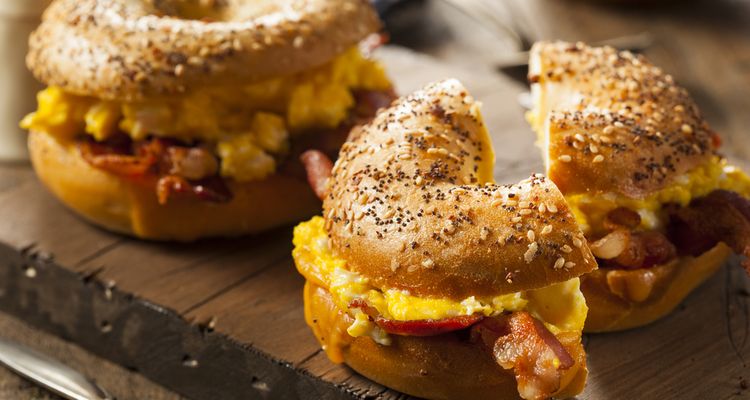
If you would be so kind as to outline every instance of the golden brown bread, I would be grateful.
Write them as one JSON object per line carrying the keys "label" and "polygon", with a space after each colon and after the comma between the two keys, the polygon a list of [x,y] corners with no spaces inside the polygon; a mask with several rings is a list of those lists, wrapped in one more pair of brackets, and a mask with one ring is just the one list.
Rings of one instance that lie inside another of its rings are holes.
{"label": "golden brown bread", "polygon": [[532,47],[529,74],[535,106],[531,114],[532,124],[544,146],[548,175],[565,195],[589,192],[612,192],[635,198],[642,198],[669,185],[675,178],[708,161],[715,154],[715,136],[685,89],[675,84],[672,77],[640,56],[606,47],[598,48],[562,42],[539,42]]}
{"label": "golden brown bread", "polygon": [[380,21],[367,0],[345,0],[271,1],[234,0],[207,2],[214,5],[199,7],[199,2],[130,0],[55,0],[44,14],[42,24],[31,37],[27,63],[37,78],[48,85],[61,87],[67,92],[107,99],[129,100],[180,93],[206,85],[230,84],[236,85],[299,72],[324,63],[380,28]]}
{"label": "golden brown bread", "polygon": [[44,132],[31,132],[29,136],[29,149],[32,162],[38,177],[63,203],[89,220],[117,232],[126,233],[147,239],[188,241],[207,236],[233,236],[257,232],[294,222],[314,214],[320,208],[320,202],[310,190],[304,178],[284,175],[277,173],[264,180],[244,183],[227,180],[228,185],[234,196],[229,203],[213,203],[195,199],[174,197],[166,206],[158,204],[153,183],[137,183],[93,167],[84,160],[73,142],[63,142]]}
{"label": "golden brown bread", "polygon": [[461,299],[471,296],[495,295],[542,287],[573,278],[596,268],[596,264],[562,196],[553,183],[539,174],[516,185],[502,186],[491,184],[494,159],[491,143],[479,113],[479,106],[458,81],[449,80],[433,84],[393,104],[391,108],[381,112],[372,123],[353,132],[354,139],[343,146],[329,182],[328,194],[324,202],[324,216],[334,252],[347,261],[348,268],[369,278],[376,287],[404,289],[417,296],[434,296]]}
{"label": "golden brown bread", "polygon": [[[411,395],[431,399],[486,399],[499,400],[519,398],[516,380],[512,371],[501,368],[485,349],[454,333],[428,337],[392,336],[392,344],[388,346],[377,345],[370,337],[351,337],[345,331],[352,321],[351,317],[337,308],[327,290],[309,282],[305,285],[304,296],[306,321],[333,362],[345,362],[359,373],[386,386]],[[578,334],[568,332],[559,334],[558,338],[575,362],[574,366],[567,370],[561,381],[561,389],[555,394],[555,398],[568,398],[580,393],[584,386],[587,374],[585,353]]]}
{"label": "golden brown bread", "polygon": [[581,289],[585,296],[589,309],[584,332],[602,332],[624,330],[648,324],[670,313],[693,290],[711,276],[721,267],[733,251],[724,244],[720,244],[697,257],[681,257],[667,264],[655,266],[647,269],[627,270],[599,269],[581,277]]}

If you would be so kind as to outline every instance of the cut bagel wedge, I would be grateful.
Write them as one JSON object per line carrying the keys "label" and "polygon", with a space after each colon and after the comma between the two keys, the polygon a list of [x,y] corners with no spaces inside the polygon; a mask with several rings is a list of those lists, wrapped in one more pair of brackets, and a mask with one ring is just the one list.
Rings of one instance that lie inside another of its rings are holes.
{"label": "cut bagel wedge", "polygon": [[587,311],[578,277],[595,269],[597,265],[562,195],[551,181],[540,174],[510,186],[494,184],[492,174],[494,159],[492,145],[480,113],[480,106],[456,79],[434,83],[393,103],[369,124],[354,130],[328,175],[311,166],[311,180],[325,180],[323,215],[295,227],[293,256],[298,270],[306,279],[305,298],[306,320],[332,361],[346,363],[370,379],[410,395],[434,399],[482,398],[497,399],[568,397],[581,392],[587,372],[580,337]]}

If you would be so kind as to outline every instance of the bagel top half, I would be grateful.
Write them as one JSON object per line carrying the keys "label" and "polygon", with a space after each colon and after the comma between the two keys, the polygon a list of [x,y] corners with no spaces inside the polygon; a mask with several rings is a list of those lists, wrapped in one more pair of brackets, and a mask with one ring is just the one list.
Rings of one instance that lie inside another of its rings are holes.
{"label": "bagel top half", "polygon": [[548,175],[565,195],[583,193],[614,193],[630,198],[643,199],[673,184],[682,175],[710,162],[716,157],[717,137],[702,117],[698,108],[685,89],[675,84],[673,78],[641,56],[626,51],[620,52],[610,47],[590,47],[581,43],[539,42],[531,50],[529,75],[535,107],[529,118],[545,151]]}
{"label": "bagel top half", "polygon": [[55,0],[44,14],[42,24],[31,36],[27,64],[37,78],[47,85],[59,87],[73,94],[128,101],[181,93],[209,85],[224,84],[246,84],[296,73],[323,64],[380,28],[378,17],[367,0],[289,0],[278,1],[228,0],[205,1],[191,0]]}
{"label": "bagel top half", "polygon": [[491,142],[479,112],[479,106],[458,81],[448,80],[433,84],[396,102],[367,125],[352,132],[352,140],[344,145],[329,180],[324,206],[325,225],[332,250],[347,263],[349,269],[365,277],[377,287],[406,290],[413,295],[426,297],[461,298],[504,294],[543,287],[579,276],[596,268],[596,264],[573,217],[562,196],[553,183],[539,174],[514,185],[493,184],[492,172],[494,157]]}

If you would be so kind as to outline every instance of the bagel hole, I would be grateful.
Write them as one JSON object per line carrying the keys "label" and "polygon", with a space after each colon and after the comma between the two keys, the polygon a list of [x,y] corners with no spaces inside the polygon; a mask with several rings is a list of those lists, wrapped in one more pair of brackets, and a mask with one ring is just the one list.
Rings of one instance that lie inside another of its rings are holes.
{"label": "bagel hole", "polygon": [[154,6],[157,13],[164,15],[187,20],[198,20],[206,22],[227,22],[248,21],[283,11],[283,2],[276,0],[154,0]]}
{"label": "bagel hole", "polygon": [[200,20],[208,22],[217,21],[222,21],[227,13],[226,10],[229,5],[227,0],[158,0],[153,2],[157,13],[176,18],[191,20]]}

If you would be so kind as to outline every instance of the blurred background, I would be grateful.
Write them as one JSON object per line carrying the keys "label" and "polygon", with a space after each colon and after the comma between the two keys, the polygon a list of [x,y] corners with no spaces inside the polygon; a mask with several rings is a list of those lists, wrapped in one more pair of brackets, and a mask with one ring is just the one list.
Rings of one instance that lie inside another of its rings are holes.
{"label": "blurred background", "polygon": [[[714,129],[724,138],[724,153],[747,166],[750,159],[750,20],[750,0],[376,0],[376,5],[385,21],[391,44],[404,47],[443,63],[457,66],[464,74],[458,78],[469,81],[469,87],[485,104],[484,113],[497,138],[506,135],[523,135],[531,142],[533,137],[523,121],[526,51],[534,41],[548,39],[579,40],[594,44],[608,43],[646,54],[654,63],[673,75],[679,83],[689,89]],[[0,161],[23,163],[25,134],[16,126],[22,116],[33,109],[37,85],[26,71],[23,60],[28,33],[34,28],[46,0],[0,0],[0,58],[5,65],[0,71]],[[24,328],[0,316],[0,331],[12,333],[18,341],[43,343],[46,352],[96,373],[106,386],[108,380],[127,381],[132,392],[121,394],[123,398],[174,399],[179,397],[122,368],[94,357],[56,338]],[[0,399],[58,399],[23,381],[4,369],[0,369]],[[529,154],[529,165],[503,165],[502,152],[498,152],[498,169],[505,169],[503,176],[522,175],[539,169],[541,162],[537,149]],[[504,148],[502,143],[495,144],[504,151],[531,151],[528,142],[516,148]],[[416,70],[397,73],[419,75],[419,63],[414,63]],[[399,86],[401,93],[414,88]],[[390,71],[397,83],[396,71]],[[433,77],[424,76],[425,82]]]}
{"label": "blurred background", "polygon": [[642,52],[655,64],[674,76],[695,98],[713,128],[723,136],[725,150],[733,156],[750,159],[750,74],[750,0],[448,0],[385,0],[380,2],[392,43],[408,47],[446,61],[479,71],[491,70],[515,79],[525,86],[525,68],[515,66],[526,59],[523,51],[537,40],[560,39],[570,41],[584,41],[590,44],[608,43]]}

